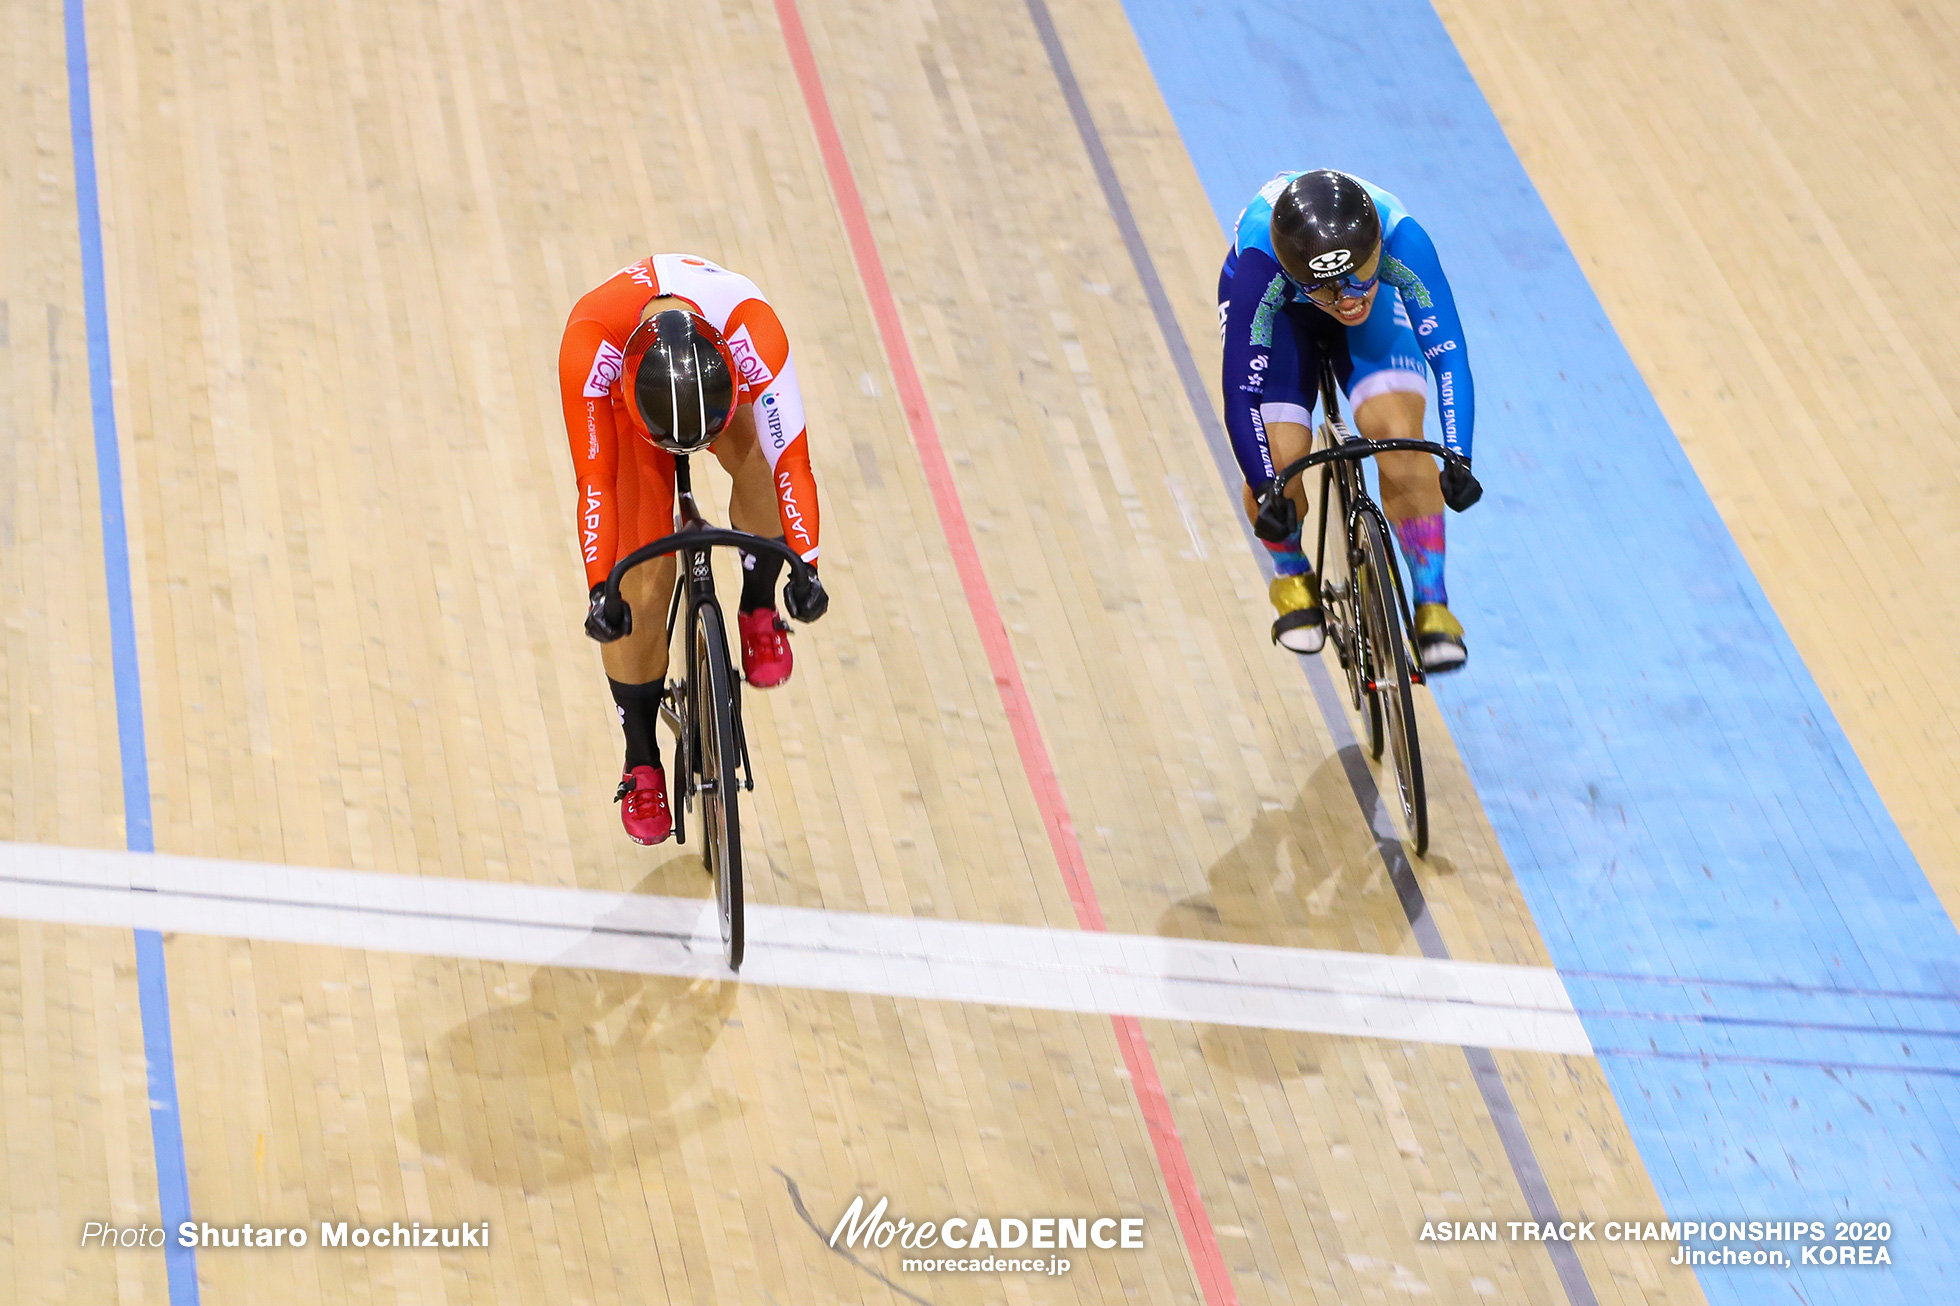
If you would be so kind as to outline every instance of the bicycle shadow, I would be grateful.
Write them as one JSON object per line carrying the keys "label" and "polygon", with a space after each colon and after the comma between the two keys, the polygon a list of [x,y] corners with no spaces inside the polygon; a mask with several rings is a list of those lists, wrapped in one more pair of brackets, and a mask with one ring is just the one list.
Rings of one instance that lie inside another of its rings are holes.
{"label": "bicycle shadow", "polygon": [[[1316,768],[1290,807],[1261,811],[1243,837],[1207,869],[1208,891],[1174,902],[1159,918],[1156,933],[1163,937],[1380,954],[1419,953],[1409,915],[1421,896],[1406,854],[1385,813],[1357,811],[1356,774],[1380,780],[1360,748],[1352,744]],[[1312,1036],[1200,1024],[1198,1033],[1209,1061],[1263,1082],[1317,1072],[1320,1041]],[[1454,874],[1448,859],[1433,855],[1422,863],[1426,874]]]}
{"label": "bicycle shadow", "polygon": [[[672,1154],[682,1138],[742,1112],[739,1098],[704,1081],[701,1067],[736,1008],[740,985],[733,979],[684,978],[548,965],[530,972],[526,997],[493,1007],[447,1032],[429,1046],[426,1061],[413,1063],[412,1122],[400,1122],[400,1133],[421,1138],[423,1152],[449,1157],[485,1185],[528,1190],[564,1184],[617,1166],[637,1170],[646,1156]],[[633,888],[634,895],[702,897],[704,874],[699,856],[678,850]],[[597,919],[596,933],[624,911]],[[499,969],[485,966],[485,981]]]}

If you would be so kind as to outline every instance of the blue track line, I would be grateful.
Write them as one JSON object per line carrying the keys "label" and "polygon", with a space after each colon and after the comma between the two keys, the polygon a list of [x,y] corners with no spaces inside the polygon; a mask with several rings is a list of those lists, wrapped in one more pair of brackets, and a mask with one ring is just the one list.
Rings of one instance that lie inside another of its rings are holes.
{"label": "blue track line", "polygon": [[[123,508],[119,447],[113,401],[105,282],[83,0],[64,0],[64,12],[72,142],[85,305],[86,334],[106,586],[109,609],[127,844],[130,851],[152,853],[154,844],[140,680],[132,606],[127,529]],[[177,1247],[174,1230],[191,1216],[174,1063],[163,938],[157,931],[137,930],[135,950],[161,1222],[166,1232],[165,1256],[170,1306],[196,1306],[199,1300],[194,1249]]]}
{"label": "blue track line", "polygon": [[[1431,687],[1536,923],[1584,1018],[1621,1111],[1668,1213],[1675,1219],[1890,1220],[1889,1270],[1702,1267],[1699,1281],[1714,1304],[1960,1301],[1960,1053],[1950,1036],[1960,983],[1960,940],[1428,0],[1124,0],[1129,18],[1222,225],[1279,168],[1341,167],[1395,191],[1434,236],[1461,306],[1478,385],[1478,465],[1486,500],[1449,524],[1451,595],[1470,632],[1470,666]],[[1183,302],[1210,302],[1209,278],[1167,288]],[[1648,1212],[1575,1210],[1576,1219],[1647,1218]]]}

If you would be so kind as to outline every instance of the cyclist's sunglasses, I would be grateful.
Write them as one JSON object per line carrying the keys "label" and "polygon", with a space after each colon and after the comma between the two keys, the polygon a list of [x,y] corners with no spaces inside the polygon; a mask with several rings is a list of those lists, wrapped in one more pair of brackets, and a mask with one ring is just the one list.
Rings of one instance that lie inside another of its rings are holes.
{"label": "cyclist's sunglasses", "polygon": [[1353,272],[1334,279],[1308,284],[1303,288],[1308,297],[1320,304],[1330,307],[1344,299],[1361,298],[1376,286],[1380,279],[1380,266],[1382,252],[1378,247],[1374,254],[1359,266],[1365,267],[1372,262],[1376,268],[1375,273],[1363,279]]}
{"label": "cyclist's sunglasses", "polygon": [[1375,275],[1362,279],[1349,275],[1334,281],[1322,282],[1304,288],[1308,297],[1319,303],[1330,306],[1344,299],[1361,298],[1377,285],[1380,279],[1379,269]]}

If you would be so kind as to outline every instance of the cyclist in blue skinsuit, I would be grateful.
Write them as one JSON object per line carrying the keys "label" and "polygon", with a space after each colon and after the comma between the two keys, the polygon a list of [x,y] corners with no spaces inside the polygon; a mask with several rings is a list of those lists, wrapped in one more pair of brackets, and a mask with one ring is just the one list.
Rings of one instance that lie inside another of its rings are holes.
{"label": "cyclist in blue skinsuit", "polygon": [[[1329,350],[1361,435],[1372,440],[1421,439],[1429,370],[1435,371],[1444,445],[1468,459],[1472,441],[1473,389],[1459,317],[1430,237],[1389,192],[1345,173],[1325,171],[1282,173],[1269,182],[1243,211],[1217,287],[1224,343],[1223,383],[1227,429],[1246,482],[1245,508],[1275,560],[1273,640],[1297,652],[1316,652],[1325,640],[1317,580],[1304,553],[1300,527],[1307,503],[1303,484],[1281,494],[1274,471],[1309,452],[1321,350]],[[1439,469],[1431,456],[1407,451],[1377,455],[1381,502],[1402,548],[1416,604],[1414,637],[1426,671],[1458,669],[1467,658],[1462,627],[1446,607],[1443,507],[1464,511],[1482,494],[1474,477]],[[1379,295],[1384,280],[1395,293]]]}

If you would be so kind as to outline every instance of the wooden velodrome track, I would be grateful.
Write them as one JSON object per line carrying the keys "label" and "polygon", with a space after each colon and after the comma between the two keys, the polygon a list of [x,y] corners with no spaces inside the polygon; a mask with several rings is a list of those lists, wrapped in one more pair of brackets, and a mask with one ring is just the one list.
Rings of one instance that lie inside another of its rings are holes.
{"label": "wooden velodrome track", "polygon": [[[790,326],[811,413],[834,614],[797,637],[797,679],[750,702],[757,902],[1075,929],[1064,847],[1073,839],[1110,930],[1409,956],[1422,951],[1338,751],[1345,734],[1267,641],[1264,594],[1027,10],[810,2],[801,17],[991,596],[962,577],[778,16],[772,5],[269,5],[105,0],[87,11],[107,297],[156,850],[199,857],[683,896],[707,892],[692,854],[628,846],[609,802],[619,751],[582,608],[552,362],[568,304],[617,265],[656,249],[698,250],[755,276]],[[1152,1232],[1144,1252],[1090,1252],[1067,1278],[944,1275],[902,1284],[928,1301],[1202,1301],[1202,1272],[1109,1017],[218,938],[175,933],[166,948],[191,1208],[210,1221],[489,1220],[490,1252],[207,1254],[197,1262],[204,1301],[903,1301],[817,1235],[860,1192],[920,1213],[1140,1211]],[[1943,184],[1925,133],[1953,133],[1952,31],[1935,12],[1843,6],[1813,40],[1757,32],[1760,3],[1668,7],[1694,56],[1611,5],[1438,6],[1937,889],[1960,904],[1960,702],[1939,656],[1958,641],[1952,384],[1933,370],[1959,276],[1951,217],[1913,201]],[[1488,1099],[1455,1046],[1152,1021],[1142,1027],[1232,1292],[1239,1301],[1567,1301],[1542,1247],[1416,1244],[1424,1217],[1519,1219],[1526,1203]],[[0,838],[120,849],[125,818],[96,481],[61,12],[43,4],[6,13],[0,525],[7,756]],[[158,1189],[130,933],[0,922],[0,1297],[21,1301],[167,1301],[161,1256],[78,1248],[82,1221],[154,1222]],[[1060,0],[1054,19],[1203,376],[1214,375],[1218,227],[1117,3]],[[1566,1211],[1659,1213],[1652,1186],[1591,1057],[1499,1051],[1494,1060],[1552,1198]],[[1436,848],[1416,876],[1453,958],[1544,966],[1544,948],[1438,716],[1424,705]],[[1796,118],[1893,178],[1880,213],[1853,179],[1729,142],[1711,122]],[[1599,1302],[1701,1300],[1667,1247],[1586,1245],[1579,1258]],[[989,603],[1002,618],[1073,831],[1060,843],[983,646]],[[1651,255],[1684,246],[1701,296],[1685,319]],[[1782,298],[1724,268],[1768,262],[1801,288]],[[1897,272],[1837,232],[1924,252]],[[1871,96],[1873,118],[1829,116],[1843,95]],[[1854,31],[1870,63],[1832,57]]]}

